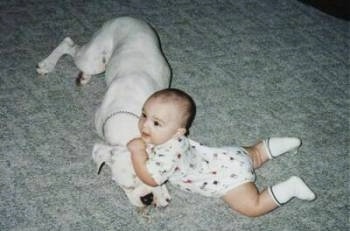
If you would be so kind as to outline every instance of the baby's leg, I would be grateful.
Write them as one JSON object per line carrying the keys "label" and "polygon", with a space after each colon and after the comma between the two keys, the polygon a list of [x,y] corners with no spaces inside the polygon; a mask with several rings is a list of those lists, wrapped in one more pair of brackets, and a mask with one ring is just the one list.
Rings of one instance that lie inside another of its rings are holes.
{"label": "baby's leg", "polygon": [[252,146],[246,147],[243,148],[247,151],[253,162],[253,168],[256,169],[260,168],[269,158],[265,151],[264,144],[263,142],[260,142]]}
{"label": "baby's leg", "polygon": [[273,199],[269,194],[267,190],[263,191],[264,192],[259,192],[254,183],[249,182],[235,188],[231,190],[223,196],[223,200],[234,210],[244,215],[251,217],[255,217],[263,215],[269,212],[278,207],[278,206]]}
{"label": "baby's leg", "polygon": [[262,166],[267,160],[275,158],[280,155],[287,153],[293,150],[295,150],[299,148],[301,144],[301,140],[299,138],[289,137],[273,137],[265,140],[254,145],[249,147],[245,147],[253,161],[254,170]]}
{"label": "baby's leg", "polygon": [[294,176],[285,181],[268,188],[268,189],[261,192],[258,191],[254,183],[246,183],[236,188],[231,190],[223,197],[224,201],[228,203],[232,209],[244,215],[251,217],[255,217],[263,215],[286,203],[290,200],[295,197],[302,200],[311,200],[315,199],[315,195],[305,183],[298,177]]}

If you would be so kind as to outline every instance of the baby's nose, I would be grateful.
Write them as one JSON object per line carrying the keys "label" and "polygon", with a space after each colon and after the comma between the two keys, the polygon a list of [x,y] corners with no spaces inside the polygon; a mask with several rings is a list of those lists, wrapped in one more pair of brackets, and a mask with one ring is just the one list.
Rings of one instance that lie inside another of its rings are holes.
{"label": "baby's nose", "polygon": [[140,127],[140,132],[145,133],[147,133],[149,129],[148,128],[146,124],[144,122]]}
{"label": "baby's nose", "polygon": [[146,120],[143,124],[142,126],[144,129],[148,129],[150,126],[151,120]]}

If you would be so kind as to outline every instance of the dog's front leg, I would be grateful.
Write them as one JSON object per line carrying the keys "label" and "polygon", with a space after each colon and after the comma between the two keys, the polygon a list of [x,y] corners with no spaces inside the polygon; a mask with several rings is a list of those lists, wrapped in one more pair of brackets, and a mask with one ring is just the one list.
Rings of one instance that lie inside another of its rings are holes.
{"label": "dog's front leg", "polygon": [[36,71],[40,74],[46,74],[53,71],[53,70],[56,65],[56,64],[61,57],[66,54],[70,55],[74,57],[78,47],[73,41],[71,38],[67,37],[51,52],[49,56],[40,62],[38,63]]}

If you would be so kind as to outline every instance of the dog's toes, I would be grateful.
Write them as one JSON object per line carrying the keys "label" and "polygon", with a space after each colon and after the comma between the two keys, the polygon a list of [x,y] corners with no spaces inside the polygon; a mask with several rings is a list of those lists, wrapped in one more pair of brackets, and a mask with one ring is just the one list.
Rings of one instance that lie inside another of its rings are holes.
{"label": "dog's toes", "polygon": [[168,206],[171,201],[171,198],[166,198],[163,200],[157,200],[154,202],[154,206],[158,208],[163,208]]}
{"label": "dog's toes", "polygon": [[65,39],[64,37],[64,42],[70,46],[73,47],[75,44],[71,38],[70,37],[66,37]]}
{"label": "dog's toes", "polygon": [[52,71],[54,69],[52,68],[48,68],[48,66],[45,62],[41,62],[36,65],[36,69],[37,73],[41,75],[45,75]]}
{"label": "dog's toes", "polygon": [[43,67],[42,69],[38,63],[36,66],[36,70],[38,74],[43,75],[47,74],[48,72],[43,69]]}
{"label": "dog's toes", "polygon": [[76,85],[79,86],[83,86],[87,84],[90,80],[91,79],[91,75],[86,74],[82,72],[81,71],[76,79]]}

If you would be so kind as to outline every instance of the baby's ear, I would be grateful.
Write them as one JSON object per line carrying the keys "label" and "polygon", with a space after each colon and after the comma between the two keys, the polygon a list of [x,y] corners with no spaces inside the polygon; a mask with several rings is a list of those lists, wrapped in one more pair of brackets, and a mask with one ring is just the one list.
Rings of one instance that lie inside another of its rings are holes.
{"label": "baby's ear", "polygon": [[186,128],[179,128],[176,133],[176,137],[178,137],[182,136],[186,134],[187,130]]}

